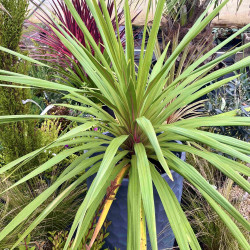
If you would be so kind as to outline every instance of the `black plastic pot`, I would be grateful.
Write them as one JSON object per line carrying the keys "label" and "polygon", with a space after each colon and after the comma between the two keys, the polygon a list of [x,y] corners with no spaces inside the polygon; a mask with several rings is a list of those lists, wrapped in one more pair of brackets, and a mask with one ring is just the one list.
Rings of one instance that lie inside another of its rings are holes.
{"label": "black plastic pot", "polygon": [[114,118],[115,118],[115,116],[114,111],[107,106],[103,106],[102,109],[105,111]]}
{"label": "black plastic pot", "polygon": [[[112,222],[108,228],[109,236],[105,239],[105,243],[104,248],[114,249],[127,250],[127,196],[129,179],[125,178],[122,183],[116,196],[116,199],[113,203],[107,217],[107,220]],[[155,211],[156,219],[158,250],[168,249],[172,249],[175,239],[173,232],[169,224],[169,222],[159,196],[154,186],[154,191]],[[170,180],[166,173],[161,175],[169,185],[175,194],[179,202],[181,201],[182,192],[183,186],[183,177],[171,170],[174,180],[174,182]],[[87,179],[87,185],[89,188],[95,176],[91,176],[91,177]],[[186,155],[184,151],[178,156],[185,162]],[[150,247],[149,235],[148,238],[148,249],[152,249]]]}

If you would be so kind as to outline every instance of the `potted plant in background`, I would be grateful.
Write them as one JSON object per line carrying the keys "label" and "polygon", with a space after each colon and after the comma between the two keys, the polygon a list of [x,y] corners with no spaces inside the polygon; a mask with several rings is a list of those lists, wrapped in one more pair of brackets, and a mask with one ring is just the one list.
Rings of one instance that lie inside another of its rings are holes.
{"label": "potted plant in background", "polygon": [[[72,180],[40,214],[22,234],[13,248],[20,242],[79,185],[90,176],[97,173],[95,178],[76,214],[64,249],[68,249],[73,237],[72,249],[77,249],[88,230],[88,225],[104,198],[105,203],[88,248],[91,248],[96,236],[102,225],[119,189],[120,184],[125,177],[129,179],[127,199],[128,203],[128,216],[127,249],[146,249],[146,226],[148,232],[152,249],[158,249],[153,188],[154,184],[159,195],[180,249],[200,249],[199,244],[174,193],[158,171],[152,159],[160,163],[162,168],[172,181],[175,181],[171,172],[173,170],[183,177],[201,192],[203,196],[220,217],[243,248],[248,249],[248,243],[234,222],[231,217],[249,231],[249,224],[238,211],[189,164],[177,157],[173,152],[190,152],[207,160],[249,193],[249,184],[241,175],[249,175],[249,168],[216,152],[222,152],[237,158],[245,162],[249,162],[250,145],[239,140],[205,131],[200,128],[212,126],[249,126],[249,117],[235,117],[235,111],[209,117],[198,117],[166,124],[167,118],[180,109],[205,94],[221,86],[235,77],[218,81],[212,85],[202,88],[206,84],[230,72],[247,66],[250,61],[249,57],[242,60],[229,67],[206,74],[224,58],[250,45],[245,45],[231,51],[203,66],[198,66],[220,47],[217,46],[192,64],[164,89],[171,67],[185,48],[216,15],[228,1],[225,1],[206,17],[208,7],[165,62],[166,49],[151,72],[151,62],[165,0],[158,1],[154,20],[149,35],[148,43],[144,54],[144,44],[147,28],[145,24],[140,60],[137,74],[134,65],[134,45],[131,20],[128,1],[124,5],[126,43],[124,52],[120,36],[115,33],[104,1],[100,0],[101,7],[94,1],[86,1],[97,23],[107,54],[103,54],[74,8],[70,0],[64,0],[85,36],[90,46],[85,48],[59,26],[60,32],[54,30],[62,42],[74,55],[96,87],[79,89],[72,87],[2,70],[0,80],[25,85],[68,92],[65,98],[83,104],[79,105],[60,104],[68,108],[80,111],[88,116],[61,116],[69,120],[78,122],[78,126],[61,136],[52,143],[21,158],[1,168],[0,174],[23,164],[30,160],[44,150],[63,145],[69,145],[71,149],[67,149],[29,173],[13,185],[12,188],[30,179],[71,155],[77,153],[76,159],[62,171],[54,183],[22,210],[0,233],[0,241],[33,214],[36,209],[66,181]],[[38,116],[32,115],[0,117],[1,124],[23,120],[59,117],[51,115]],[[91,100],[92,96],[115,112],[115,119],[102,109],[101,106]],[[1,50],[18,56],[22,59],[42,65],[43,64],[18,53],[0,47]],[[111,133],[114,137],[107,136],[98,131],[91,130],[92,127],[99,127]],[[197,143],[205,144],[214,150],[210,152],[200,149]],[[105,152],[93,157],[88,157],[98,152]],[[177,139],[184,144],[174,143]],[[87,153],[81,154],[86,149]],[[241,32],[248,28],[244,27]]]}
{"label": "potted plant in background", "polygon": [[[53,11],[53,15],[44,10],[40,7],[42,14],[37,16],[41,22],[40,24],[29,22],[36,30],[31,34],[32,40],[36,42],[33,46],[24,46],[24,49],[29,49],[33,58],[40,60],[46,61],[51,65],[56,64],[60,73],[61,71],[64,75],[68,75],[68,79],[67,83],[78,88],[82,87],[83,83],[87,84],[92,87],[91,80],[87,76],[78,60],[74,55],[60,39],[57,35],[55,31],[62,33],[55,21],[59,21],[62,29],[70,35],[72,34],[82,46],[87,47],[90,45],[85,41],[85,36],[81,29],[78,25],[64,1],[60,0],[55,0],[50,3],[50,6]],[[85,0],[73,0],[72,3],[82,21],[83,21],[95,42],[100,47],[101,53],[106,54],[103,44],[102,38],[94,18]],[[116,30],[115,7],[114,1],[107,1],[106,4],[109,16],[111,17],[113,29]],[[117,21],[120,26],[121,21],[124,16],[123,10],[118,6]],[[124,36],[124,29],[120,29],[119,34],[122,39]],[[75,73],[78,77],[74,78]],[[94,50],[90,51],[94,54]],[[65,79],[61,79],[61,81],[65,81]],[[80,81],[75,81],[79,79],[80,77]],[[43,45],[42,49],[40,45]],[[98,3],[100,7],[100,3]]]}
{"label": "potted plant in background", "polygon": [[[32,46],[24,45],[22,49],[28,49],[33,58],[47,62],[49,65],[58,66],[53,69],[58,72],[56,79],[64,84],[80,88],[86,85],[88,86],[95,87],[83,68],[74,55],[63,43],[57,35],[55,31],[62,33],[61,30],[55,22],[58,21],[62,29],[70,35],[74,36],[81,45],[90,49],[89,44],[85,39],[85,36],[81,29],[63,0],[55,0],[50,3],[50,6],[53,11],[53,15],[52,15],[41,8],[39,8],[43,14],[38,17],[41,22],[39,25],[31,22],[27,22],[37,30],[29,36],[28,35],[26,40],[32,37],[32,41],[36,42]],[[73,0],[72,3],[82,21],[83,21],[95,42],[100,48],[102,54],[106,54],[101,35],[94,18],[85,0]],[[125,29],[121,24],[124,17],[124,11],[119,3],[117,7],[114,1],[107,1],[106,4],[108,13],[112,21],[113,29],[116,31],[117,24],[120,27],[118,32],[124,47],[124,39]],[[102,107],[113,116],[113,111],[106,106]],[[136,19],[140,12],[135,10],[136,13],[132,20]],[[117,18],[116,20],[115,13],[117,10]],[[93,49],[91,49],[91,53],[95,53]],[[100,1],[98,4],[101,9]],[[64,77],[60,77],[61,73]]]}

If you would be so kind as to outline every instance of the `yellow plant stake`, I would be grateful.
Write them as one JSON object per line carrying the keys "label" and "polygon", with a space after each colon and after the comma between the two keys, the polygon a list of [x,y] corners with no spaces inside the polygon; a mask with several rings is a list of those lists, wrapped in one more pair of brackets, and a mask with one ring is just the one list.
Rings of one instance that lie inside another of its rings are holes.
{"label": "yellow plant stake", "polygon": [[145,215],[144,214],[143,207],[141,204],[141,216],[140,225],[141,237],[140,246],[140,250],[146,250],[147,248],[146,233]]}
{"label": "yellow plant stake", "polygon": [[115,180],[112,182],[110,187],[108,188],[111,188],[111,192],[108,191],[108,193],[110,193],[107,198],[104,205],[102,212],[100,216],[94,232],[91,240],[89,246],[86,246],[86,248],[90,250],[98,234],[101,229],[109,211],[112,204],[115,199],[115,197],[119,188],[124,177],[127,173],[130,166],[129,164],[123,168],[117,176]]}

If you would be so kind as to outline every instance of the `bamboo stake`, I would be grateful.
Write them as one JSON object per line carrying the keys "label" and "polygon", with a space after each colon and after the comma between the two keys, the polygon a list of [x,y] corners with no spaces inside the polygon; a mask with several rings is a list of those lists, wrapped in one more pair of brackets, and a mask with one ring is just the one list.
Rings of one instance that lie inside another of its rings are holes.
{"label": "bamboo stake", "polygon": [[117,176],[113,183],[110,185],[115,188],[114,189],[111,194],[105,202],[103,209],[98,221],[94,232],[91,240],[88,247],[87,245],[86,248],[90,250],[93,245],[94,241],[95,241],[98,234],[101,229],[106,218],[110,208],[114,200],[118,190],[124,177],[127,173],[130,166],[131,165],[126,165],[120,172]]}

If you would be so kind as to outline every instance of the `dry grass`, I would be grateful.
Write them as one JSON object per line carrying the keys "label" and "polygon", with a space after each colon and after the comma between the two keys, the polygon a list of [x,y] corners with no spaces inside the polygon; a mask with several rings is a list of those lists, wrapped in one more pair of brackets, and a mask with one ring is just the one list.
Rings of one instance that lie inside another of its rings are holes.
{"label": "dry grass", "polygon": [[[187,183],[184,184],[183,202],[183,206],[191,224],[197,235],[203,250],[242,250],[237,241],[232,235],[225,225],[220,219],[219,217],[209,205],[199,192],[194,187]],[[191,155],[188,154],[187,161],[192,163],[209,182],[240,211],[241,214],[248,220],[250,219],[249,215],[250,211],[250,197],[245,191],[233,183],[233,181],[227,178],[207,162]],[[235,222],[247,239],[250,243],[250,236],[248,231],[247,231]]]}
{"label": "dry grass", "polygon": [[[77,210],[80,203],[84,196],[84,192],[87,186],[83,185],[77,188],[77,190],[66,198],[62,204],[55,208],[55,210],[47,216],[43,222],[39,224],[31,234],[32,241],[37,243],[42,241],[47,240],[48,232],[51,231],[58,230],[56,231],[65,230],[73,222],[74,214]],[[39,181],[39,183],[31,183],[28,185],[25,183],[10,190],[0,196],[0,231],[27,205],[36,197],[44,191],[48,187],[46,183]],[[11,248],[18,238],[18,234],[23,232],[41,212],[47,207],[49,203],[53,201],[60,191],[55,193],[50,197],[34,212],[32,216],[17,228],[3,240],[0,243],[0,249]],[[0,177],[0,193],[13,184],[8,181],[2,182]],[[38,182],[38,179],[35,180]]]}

